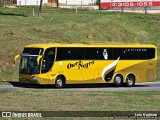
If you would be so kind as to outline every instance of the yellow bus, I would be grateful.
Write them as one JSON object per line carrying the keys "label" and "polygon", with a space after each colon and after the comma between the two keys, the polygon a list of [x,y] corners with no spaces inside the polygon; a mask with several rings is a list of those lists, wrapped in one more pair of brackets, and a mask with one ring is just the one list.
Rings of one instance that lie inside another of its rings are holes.
{"label": "yellow bus", "polygon": [[21,55],[16,55],[13,62],[16,62],[16,59],[20,57],[19,74],[19,83],[29,83],[33,84],[46,85],[53,84],[57,88],[61,88],[68,84],[89,84],[110,83],[114,83],[115,86],[121,86],[124,84],[129,87],[134,86],[136,82],[145,82],[154,81],[156,77],[157,65],[157,50],[156,46],[152,45],[144,44],[117,44],[95,43],[97,44],[92,43],[88,44],[78,43],[71,44],[57,43],[50,43],[46,44],[37,44],[26,46],[23,51]]}

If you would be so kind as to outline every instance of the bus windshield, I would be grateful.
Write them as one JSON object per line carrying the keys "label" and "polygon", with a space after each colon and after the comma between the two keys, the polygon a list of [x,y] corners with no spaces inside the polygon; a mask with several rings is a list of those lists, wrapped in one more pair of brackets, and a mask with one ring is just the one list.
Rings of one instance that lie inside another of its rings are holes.
{"label": "bus windshield", "polygon": [[43,49],[41,48],[24,48],[24,50],[23,50],[21,59],[20,63],[20,67],[19,72],[25,74],[39,74],[40,72],[40,65],[37,65],[37,59],[39,55],[42,55],[43,51]]}
{"label": "bus windshield", "polygon": [[41,66],[37,65],[37,57],[39,56],[23,56],[22,58],[21,56],[20,69],[20,73],[27,74],[39,74],[40,72],[40,67]]}

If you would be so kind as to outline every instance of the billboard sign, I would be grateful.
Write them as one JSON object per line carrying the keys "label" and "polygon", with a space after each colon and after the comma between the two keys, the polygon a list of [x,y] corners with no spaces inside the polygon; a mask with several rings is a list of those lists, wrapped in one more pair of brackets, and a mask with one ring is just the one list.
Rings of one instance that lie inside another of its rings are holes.
{"label": "billboard sign", "polygon": [[[32,5],[40,5],[40,0],[17,0],[17,5],[19,6],[23,5],[21,6]],[[47,4],[48,2],[48,0],[43,0],[43,3],[41,4]]]}
{"label": "billboard sign", "polygon": [[160,6],[160,0],[101,0],[100,4],[100,8],[102,9],[111,8],[126,7],[149,7],[156,6]]}

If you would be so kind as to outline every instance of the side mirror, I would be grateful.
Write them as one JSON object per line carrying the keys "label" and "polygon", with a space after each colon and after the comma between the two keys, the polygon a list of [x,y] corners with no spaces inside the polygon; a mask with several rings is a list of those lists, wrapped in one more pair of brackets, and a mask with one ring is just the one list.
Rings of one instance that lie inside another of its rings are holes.
{"label": "side mirror", "polygon": [[39,65],[40,61],[40,60],[42,57],[43,56],[38,56],[37,61],[37,65]]}
{"label": "side mirror", "polygon": [[18,54],[18,56],[17,54],[14,58],[14,64],[16,64],[17,59],[21,57],[22,56]]}

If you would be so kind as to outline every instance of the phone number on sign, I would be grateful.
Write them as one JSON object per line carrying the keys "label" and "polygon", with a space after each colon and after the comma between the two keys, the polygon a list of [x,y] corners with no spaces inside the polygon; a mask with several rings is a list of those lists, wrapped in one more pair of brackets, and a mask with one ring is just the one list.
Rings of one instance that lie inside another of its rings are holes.
{"label": "phone number on sign", "polygon": [[114,2],[109,4],[111,5],[109,6],[114,7],[140,7],[153,6],[153,3],[151,2]]}

